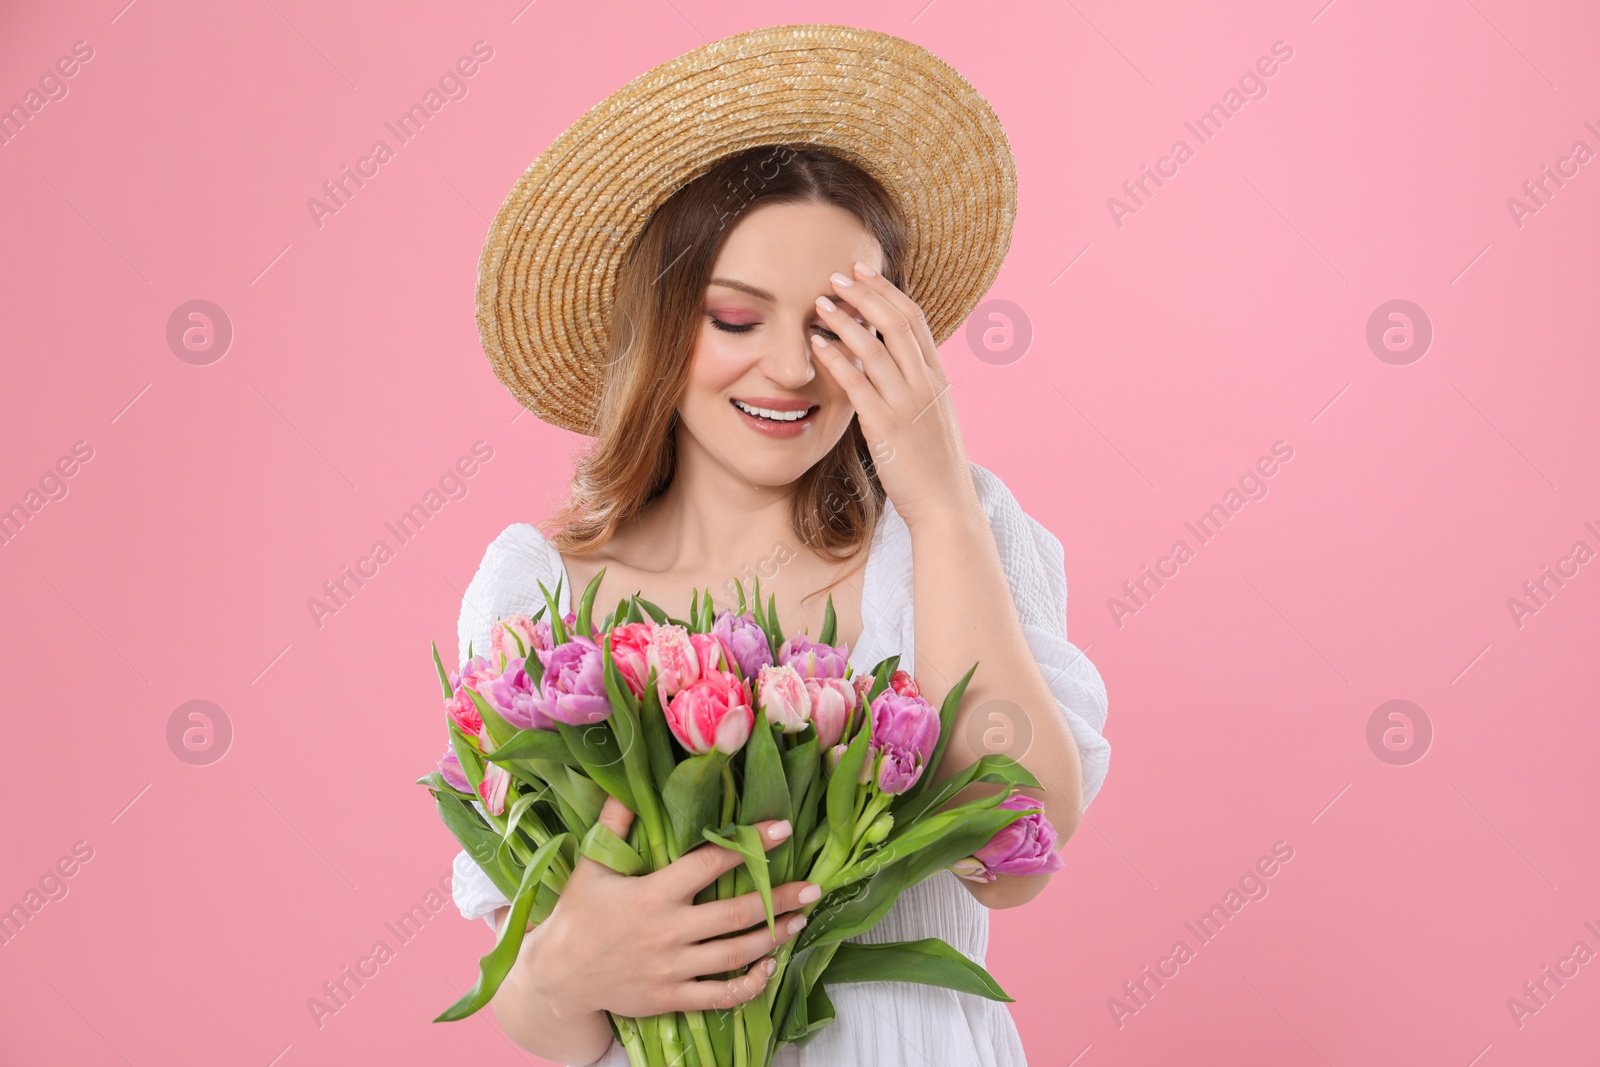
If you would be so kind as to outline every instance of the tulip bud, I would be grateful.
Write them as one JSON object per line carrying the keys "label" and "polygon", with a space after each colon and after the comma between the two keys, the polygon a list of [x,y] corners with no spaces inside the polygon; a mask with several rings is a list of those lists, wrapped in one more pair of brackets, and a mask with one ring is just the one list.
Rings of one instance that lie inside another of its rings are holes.
{"label": "tulip bud", "polygon": [[870,845],[881,844],[887,837],[893,825],[894,820],[892,814],[888,812],[883,812],[873,821],[863,836],[863,843]]}
{"label": "tulip bud", "polygon": [[804,730],[811,718],[812,702],[806,683],[792,666],[760,667],[757,679],[758,704],[765,712],[769,723],[779,725],[784,733],[794,733]]}

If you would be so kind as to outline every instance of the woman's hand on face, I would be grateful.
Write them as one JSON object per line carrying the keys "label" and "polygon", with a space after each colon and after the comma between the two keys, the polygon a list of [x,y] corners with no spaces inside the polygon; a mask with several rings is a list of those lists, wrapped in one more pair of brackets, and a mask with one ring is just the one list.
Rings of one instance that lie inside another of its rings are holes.
{"label": "woman's hand on face", "polygon": [[[924,313],[914,301],[877,272],[868,273],[858,261],[852,279],[836,273],[832,278],[835,291],[868,321],[866,327],[844,309],[829,310],[819,297],[818,313],[843,343],[843,348],[813,333],[813,351],[852,401],[886,493],[910,527],[953,509],[980,508],[942,365]],[[868,327],[875,327],[882,335],[882,341]]]}
{"label": "woman's hand on face", "polygon": [[[809,884],[800,880],[772,888],[777,936],[768,934],[760,895],[754,891],[732,899],[695,904],[694,895],[743,861],[737,851],[705,843],[658,871],[639,876],[624,876],[581,854],[555,909],[544,923],[529,929],[534,953],[520,955],[517,965],[538,968],[526,982],[563,1017],[599,1009],[637,1017],[672,1011],[730,1008],[759,995],[767,981],[764,964],[750,966],[799,932],[787,928],[805,902],[799,896]],[[607,797],[599,821],[625,840],[634,814],[617,799]],[[768,850],[790,836],[787,820],[754,824]],[[732,979],[702,979],[728,971],[742,972]]]}

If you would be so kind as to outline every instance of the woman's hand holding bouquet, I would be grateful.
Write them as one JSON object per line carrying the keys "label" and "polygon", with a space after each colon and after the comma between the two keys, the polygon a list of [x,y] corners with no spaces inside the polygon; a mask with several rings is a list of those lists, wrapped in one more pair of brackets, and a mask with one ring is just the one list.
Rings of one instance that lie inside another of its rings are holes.
{"label": "woman's hand holding bouquet", "polygon": [[[565,1003],[605,1005],[612,1028],[636,1066],[768,1067],[782,1043],[802,1044],[834,1017],[828,985],[879,980],[922,982],[1009,1001],[985,970],[939,939],[871,945],[846,942],[878,922],[904,889],[946,868],[975,880],[1058,869],[1055,834],[1037,803],[1009,788],[1039,783],[1010,757],[991,755],[934,784],[970,669],[935,710],[892,656],[867,675],[852,675],[845,647],[833,648],[835,622],[830,599],[820,639],[781,634],[774,597],[763,610],[758,582],[752,610],[717,611],[697,594],[686,622],[635,595],[595,627],[590,616],[602,573],[589,584],[576,615],[558,616],[559,595],[541,587],[549,610],[497,620],[488,657],[471,655],[460,673],[447,674],[435,648],[451,742],[437,772],[425,777],[443,821],[512,905],[473,988],[435,1021],[462,1019],[488,1003],[512,969],[529,926],[578,912],[590,918],[550,924]],[[1003,784],[1001,792],[941,810],[974,781]],[[606,932],[584,946],[560,942],[573,929]],[[778,914],[795,909],[808,920],[796,934]],[[771,951],[771,975],[743,967]],[[657,997],[667,982],[678,982],[671,1011]],[[628,916],[606,931],[604,914]]]}

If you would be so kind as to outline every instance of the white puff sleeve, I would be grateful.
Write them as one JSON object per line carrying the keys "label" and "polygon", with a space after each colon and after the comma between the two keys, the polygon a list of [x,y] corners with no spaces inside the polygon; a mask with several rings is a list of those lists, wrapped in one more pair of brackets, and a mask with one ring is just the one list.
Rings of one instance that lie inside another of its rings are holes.
{"label": "white puff sleeve", "polygon": [[[550,546],[533,526],[524,523],[508,526],[488,547],[478,568],[465,593],[458,622],[459,664],[465,664],[469,647],[478,655],[488,655],[492,625],[498,618],[519,612],[532,613],[545,603],[537,582],[542,581],[554,591]],[[510,902],[464,849],[455,856],[452,877],[452,896],[462,915],[468,919],[482,918],[493,929],[493,911]]]}
{"label": "white puff sleeve", "polygon": [[1024,511],[1007,486],[992,472],[974,463],[971,467],[979,498],[988,517],[1025,637],[1072,731],[1081,758],[1083,810],[1100,790],[1109,768],[1111,745],[1102,735],[1108,708],[1106,687],[1095,665],[1067,638],[1067,598],[1063,545],[1048,529]]}

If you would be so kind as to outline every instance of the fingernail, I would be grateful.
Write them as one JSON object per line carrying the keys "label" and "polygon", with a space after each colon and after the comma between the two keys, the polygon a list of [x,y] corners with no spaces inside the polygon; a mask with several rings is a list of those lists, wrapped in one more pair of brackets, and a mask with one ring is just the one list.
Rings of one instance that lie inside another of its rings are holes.
{"label": "fingernail", "polygon": [[856,270],[864,277],[869,278],[877,276],[878,272],[860,261],[857,261],[854,265]]}
{"label": "fingernail", "polygon": [[806,925],[808,920],[804,915],[799,916],[795,916],[788,921],[787,926],[788,932],[792,934],[796,933]]}
{"label": "fingernail", "polygon": [[767,832],[770,839],[775,840],[780,840],[788,836],[792,831],[792,826],[789,820],[782,820],[769,827]]}
{"label": "fingernail", "polygon": [[813,334],[812,337],[817,346],[821,348],[827,348],[831,347],[830,343],[823,337],[819,334]]}
{"label": "fingernail", "polygon": [[769,957],[763,964],[763,970],[766,975],[770,977],[774,973],[777,966],[777,961],[773,958]]}
{"label": "fingernail", "polygon": [[837,308],[829,298],[825,296],[818,296],[816,300],[817,305],[824,310],[830,312],[835,312]]}
{"label": "fingernail", "polygon": [[798,901],[803,904],[809,903],[819,900],[822,894],[820,886],[813,884],[807,884],[798,894]]}
{"label": "fingernail", "polygon": [[853,285],[854,281],[841,273],[836,272],[830,275],[830,280],[840,287],[847,287]]}

